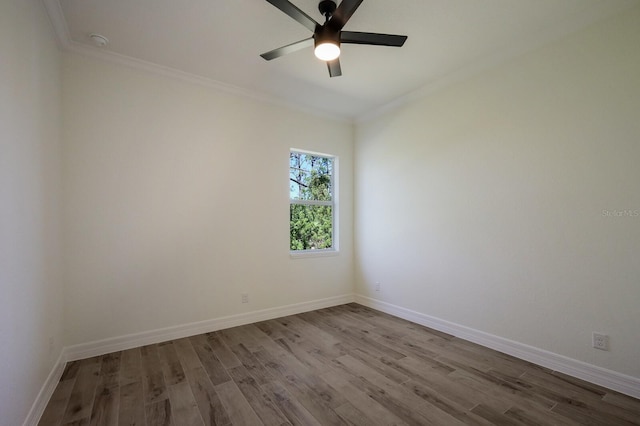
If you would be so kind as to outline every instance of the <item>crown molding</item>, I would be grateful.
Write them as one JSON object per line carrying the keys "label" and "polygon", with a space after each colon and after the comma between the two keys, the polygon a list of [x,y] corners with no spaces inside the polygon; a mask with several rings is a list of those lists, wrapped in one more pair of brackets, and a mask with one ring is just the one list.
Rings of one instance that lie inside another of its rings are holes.
{"label": "crown molding", "polygon": [[517,43],[502,46],[496,49],[494,53],[478,57],[465,64],[438,77],[421,87],[407,93],[387,103],[362,114],[357,115],[354,120],[356,124],[370,121],[397,110],[411,103],[428,97],[446,88],[469,79],[485,71],[495,68],[521,56],[534,51],[606,19],[637,6],[638,2],[630,0],[613,8],[605,2],[601,2],[577,14],[561,26],[549,26],[541,28]]}
{"label": "crown molding", "polygon": [[250,99],[255,101],[285,108],[342,123],[353,124],[353,118],[330,113],[324,110],[300,105],[270,94],[244,88],[209,78],[121,54],[104,49],[88,46],[71,39],[69,29],[60,4],[58,0],[42,0],[54,30],[58,44],[61,50],[125,66],[158,75],[205,87],[229,94]]}
{"label": "crown molding", "polygon": [[46,11],[53,28],[59,48],[64,50],[68,47],[70,39],[69,29],[60,4],[58,0],[42,0]]}
{"label": "crown molding", "polygon": [[61,49],[83,55],[138,69],[210,88],[230,94],[320,117],[343,123],[355,124],[367,122],[399,109],[408,104],[427,97],[457,83],[467,80],[485,71],[499,66],[509,61],[609,17],[638,5],[632,0],[614,7],[606,2],[601,2],[577,14],[561,26],[550,26],[541,28],[518,43],[501,46],[492,54],[478,57],[434,79],[430,82],[391,101],[364,113],[348,117],[331,113],[325,110],[301,105],[270,94],[225,83],[220,81],[116,53],[108,50],[91,47],[72,40],[59,0],[42,0],[45,6]]}

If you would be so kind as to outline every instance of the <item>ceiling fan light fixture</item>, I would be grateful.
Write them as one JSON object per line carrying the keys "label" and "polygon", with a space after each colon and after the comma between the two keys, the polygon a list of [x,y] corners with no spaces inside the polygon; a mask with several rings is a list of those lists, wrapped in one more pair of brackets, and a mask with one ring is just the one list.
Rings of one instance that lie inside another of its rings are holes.
{"label": "ceiling fan light fixture", "polygon": [[314,47],[315,45],[314,53],[317,58],[324,61],[332,61],[338,58],[340,54],[340,38],[339,31],[335,31],[330,29],[325,26],[318,26],[314,34]]}
{"label": "ceiling fan light fixture", "polygon": [[330,61],[334,60],[338,58],[340,54],[340,47],[333,42],[329,41],[325,41],[315,45],[314,55],[319,59],[325,61]]}
{"label": "ceiling fan light fixture", "polygon": [[313,44],[315,56],[326,63],[330,77],[337,77],[342,75],[340,60],[341,44],[357,44],[399,47],[403,45],[408,36],[377,33],[346,31],[342,30],[363,0],[341,0],[338,7],[337,0],[320,0],[318,9],[325,19],[324,24],[320,24],[288,0],[266,0],[271,4],[284,13],[314,33],[313,36],[264,53],[259,56],[268,61],[299,50]]}

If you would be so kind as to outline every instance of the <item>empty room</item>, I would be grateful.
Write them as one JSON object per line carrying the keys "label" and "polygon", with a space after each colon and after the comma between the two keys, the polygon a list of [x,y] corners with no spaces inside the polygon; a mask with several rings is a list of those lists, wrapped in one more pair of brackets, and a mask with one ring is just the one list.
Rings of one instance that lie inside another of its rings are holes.
{"label": "empty room", "polygon": [[640,425],[640,0],[127,0],[1,0],[0,17],[0,426],[137,425]]}

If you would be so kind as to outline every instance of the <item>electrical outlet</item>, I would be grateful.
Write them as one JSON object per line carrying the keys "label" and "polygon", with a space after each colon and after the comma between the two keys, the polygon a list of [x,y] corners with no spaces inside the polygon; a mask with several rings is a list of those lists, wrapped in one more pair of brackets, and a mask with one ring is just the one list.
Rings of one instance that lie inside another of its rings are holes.
{"label": "electrical outlet", "polygon": [[381,288],[380,282],[376,282],[375,285],[375,291],[378,291],[376,292],[380,291],[380,287]]}
{"label": "electrical outlet", "polygon": [[249,301],[249,297],[248,293],[242,293],[241,298],[241,302],[244,303],[248,303]]}
{"label": "electrical outlet", "polygon": [[594,348],[606,351],[610,350],[609,349],[609,336],[601,333],[593,332],[592,343]]}

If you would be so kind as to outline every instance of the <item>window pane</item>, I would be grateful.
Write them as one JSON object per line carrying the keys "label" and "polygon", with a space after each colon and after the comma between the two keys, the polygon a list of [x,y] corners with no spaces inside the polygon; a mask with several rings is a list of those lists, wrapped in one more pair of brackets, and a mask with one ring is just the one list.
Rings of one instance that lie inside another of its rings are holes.
{"label": "window pane", "polygon": [[312,200],[331,201],[333,192],[333,159],[331,158],[296,152],[290,152],[290,199],[297,200]]}
{"label": "window pane", "polygon": [[290,204],[290,250],[302,250],[325,249],[332,248],[332,228],[333,214],[331,206],[315,206]]}

